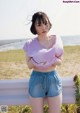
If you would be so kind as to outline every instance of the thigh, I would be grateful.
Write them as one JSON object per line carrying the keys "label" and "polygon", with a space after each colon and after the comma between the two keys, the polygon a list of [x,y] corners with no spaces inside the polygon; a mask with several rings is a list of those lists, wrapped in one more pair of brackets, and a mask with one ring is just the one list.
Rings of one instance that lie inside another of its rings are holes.
{"label": "thigh", "polygon": [[44,102],[44,98],[34,98],[30,96],[30,102],[32,109],[32,113],[43,113],[43,108]]}
{"label": "thigh", "polygon": [[48,97],[48,101],[49,109],[49,113],[53,113],[54,110],[54,113],[60,113],[61,111],[62,99],[62,93],[57,96],[53,97]]}

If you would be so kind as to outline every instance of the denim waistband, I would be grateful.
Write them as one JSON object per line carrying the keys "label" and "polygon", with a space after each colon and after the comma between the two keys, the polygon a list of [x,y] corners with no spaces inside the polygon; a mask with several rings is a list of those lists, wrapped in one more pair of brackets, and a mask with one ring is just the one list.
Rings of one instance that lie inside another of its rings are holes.
{"label": "denim waistband", "polygon": [[32,72],[34,73],[41,74],[45,74],[56,73],[57,71],[58,70],[54,70],[46,72],[37,71],[33,70]]}

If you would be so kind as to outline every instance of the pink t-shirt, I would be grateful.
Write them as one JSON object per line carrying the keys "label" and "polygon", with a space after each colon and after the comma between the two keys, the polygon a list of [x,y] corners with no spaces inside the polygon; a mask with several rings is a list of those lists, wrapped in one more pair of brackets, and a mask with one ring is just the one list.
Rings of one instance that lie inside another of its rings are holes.
{"label": "pink t-shirt", "polygon": [[59,36],[55,36],[55,41],[51,48],[47,49],[42,46],[38,40],[37,37],[32,39],[27,40],[27,41],[24,46],[23,48],[26,53],[27,51],[27,55],[32,58],[31,59],[31,60],[34,65],[41,69],[45,69],[52,65],[53,64],[54,64],[58,57],[61,57],[63,53],[63,45],[60,37]]}

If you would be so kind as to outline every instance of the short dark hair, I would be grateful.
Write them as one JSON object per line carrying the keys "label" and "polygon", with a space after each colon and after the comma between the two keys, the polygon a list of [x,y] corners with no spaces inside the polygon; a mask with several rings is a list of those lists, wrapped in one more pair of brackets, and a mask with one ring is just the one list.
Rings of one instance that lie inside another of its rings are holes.
{"label": "short dark hair", "polygon": [[37,19],[39,23],[40,25],[42,20],[43,23],[45,23],[47,17],[48,21],[49,25],[50,25],[49,30],[51,29],[52,25],[47,15],[43,12],[37,12],[33,14],[35,15],[32,16],[32,24],[30,28],[30,30],[35,36],[37,33],[37,32],[35,28],[35,23]]}

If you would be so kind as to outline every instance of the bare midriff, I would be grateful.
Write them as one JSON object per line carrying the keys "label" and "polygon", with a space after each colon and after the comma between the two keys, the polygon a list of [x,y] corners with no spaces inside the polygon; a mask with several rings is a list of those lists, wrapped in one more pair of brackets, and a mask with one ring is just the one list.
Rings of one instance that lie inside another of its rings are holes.
{"label": "bare midriff", "polygon": [[58,66],[51,66],[46,69],[40,69],[36,67],[35,66],[33,70],[41,72],[49,72],[57,69],[55,68]]}

